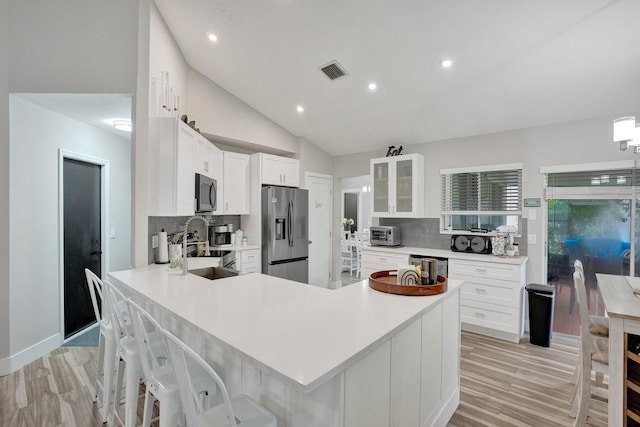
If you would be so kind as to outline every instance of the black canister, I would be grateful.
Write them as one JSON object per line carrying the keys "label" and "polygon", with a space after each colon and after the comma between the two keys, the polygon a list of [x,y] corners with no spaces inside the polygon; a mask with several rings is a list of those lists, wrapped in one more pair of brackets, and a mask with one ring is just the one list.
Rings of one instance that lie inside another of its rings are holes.
{"label": "black canister", "polygon": [[432,258],[425,258],[421,260],[421,274],[422,280],[421,278],[422,285],[432,285],[437,283],[437,260]]}

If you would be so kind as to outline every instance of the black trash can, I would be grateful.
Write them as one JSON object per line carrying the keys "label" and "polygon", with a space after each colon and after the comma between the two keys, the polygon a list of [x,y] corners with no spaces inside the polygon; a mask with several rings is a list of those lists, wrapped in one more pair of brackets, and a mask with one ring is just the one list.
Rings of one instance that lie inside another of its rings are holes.
{"label": "black trash can", "polygon": [[530,332],[530,343],[536,345],[546,347],[550,346],[553,321],[555,294],[555,287],[541,284],[528,284],[525,288],[528,293],[529,316]]}

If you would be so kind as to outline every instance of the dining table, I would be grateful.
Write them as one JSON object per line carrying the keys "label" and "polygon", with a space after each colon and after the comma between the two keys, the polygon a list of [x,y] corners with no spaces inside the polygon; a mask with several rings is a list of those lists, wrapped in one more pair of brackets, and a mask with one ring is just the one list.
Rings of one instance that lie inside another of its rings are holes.
{"label": "dining table", "polygon": [[[640,414],[633,410],[632,406],[640,405],[640,396],[637,392],[640,388],[637,384],[627,380],[627,364],[633,364],[636,368],[640,367],[640,357],[634,351],[627,351],[628,334],[640,336],[640,297],[634,293],[634,289],[640,289],[640,277],[634,277],[596,273],[598,290],[606,311],[609,317],[609,380],[608,403],[608,426],[619,426],[628,425],[625,421],[629,417],[637,422],[640,418]],[[629,397],[634,402],[626,402]]]}

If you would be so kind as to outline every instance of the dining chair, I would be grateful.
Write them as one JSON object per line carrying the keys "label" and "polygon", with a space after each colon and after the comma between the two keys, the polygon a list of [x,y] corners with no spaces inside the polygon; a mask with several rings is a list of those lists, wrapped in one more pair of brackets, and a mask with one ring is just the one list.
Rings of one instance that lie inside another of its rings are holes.
{"label": "dining chair", "polygon": [[[230,398],[226,388],[222,380],[211,366],[199,355],[169,331],[162,329],[163,333],[166,339],[169,349],[171,361],[177,380],[182,408],[188,427],[209,426],[276,427],[276,419],[273,414],[247,396],[243,395]],[[215,386],[216,390],[209,390],[209,397],[215,394],[219,398],[210,405],[203,405],[199,396],[199,388],[194,386],[193,371],[192,366],[196,365],[205,371]]]}
{"label": "dining chair", "polygon": [[[609,317],[589,315],[588,321],[590,334],[595,336],[608,337],[609,335]],[[584,270],[582,262],[579,260],[575,260],[574,267],[575,272],[579,272],[584,283]],[[575,369],[571,381],[572,384],[576,384],[580,373],[579,364]],[[596,382],[601,383],[603,382],[603,374],[599,372],[596,372]],[[576,396],[575,389],[569,403],[573,403]],[[576,288],[575,283],[572,289],[572,296],[576,294]],[[586,293],[586,285],[585,287],[585,295]]]}
{"label": "dining chair", "polygon": [[351,277],[355,273],[353,272],[357,272],[357,250],[356,243],[350,232],[344,232],[343,236],[341,240],[341,271],[349,271]]}
{"label": "dining chair", "polygon": [[575,270],[573,276],[575,289],[578,300],[578,306],[580,314],[581,326],[580,354],[578,368],[578,376],[572,397],[573,403],[570,414],[575,420],[574,426],[584,426],[587,419],[591,396],[591,379],[592,371],[596,371],[596,377],[600,374],[604,377],[608,372],[608,337],[592,334],[590,330],[590,323],[588,311],[586,288],[584,282],[584,277],[581,271]]}
{"label": "dining chair", "polygon": [[85,274],[97,323],[100,328],[98,351],[98,361],[96,373],[96,385],[95,392],[92,399],[95,403],[100,397],[102,406],[101,412],[102,422],[104,423],[108,422],[110,412],[112,392],[112,385],[116,354],[116,342],[113,332],[111,323],[107,316],[103,316],[103,312],[106,312],[105,301],[103,294],[103,283],[101,279],[89,269],[87,267]]}

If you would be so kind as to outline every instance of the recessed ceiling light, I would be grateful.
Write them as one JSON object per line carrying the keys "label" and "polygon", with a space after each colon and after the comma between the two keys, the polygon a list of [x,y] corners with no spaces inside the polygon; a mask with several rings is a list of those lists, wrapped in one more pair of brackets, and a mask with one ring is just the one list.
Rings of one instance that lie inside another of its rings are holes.
{"label": "recessed ceiling light", "polygon": [[454,62],[450,59],[444,59],[440,61],[440,64],[442,68],[448,68],[452,67],[453,63]]}
{"label": "recessed ceiling light", "polygon": [[132,125],[131,121],[127,120],[114,120],[113,123],[114,128],[122,131],[131,132],[132,130]]}
{"label": "recessed ceiling light", "polygon": [[368,84],[368,88],[371,92],[372,91],[376,90],[377,86],[376,83],[372,82]]}
{"label": "recessed ceiling light", "polygon": [[212,33],[208,33],[207,35],[208,39],[212,42],[216,42],[218,39],[216,35]]}
{"label": "recessed ceiling light", "polygon": [[304,112],[304,107],[300,105],[299,105],[296,107],[296,111],[300,113]]}

